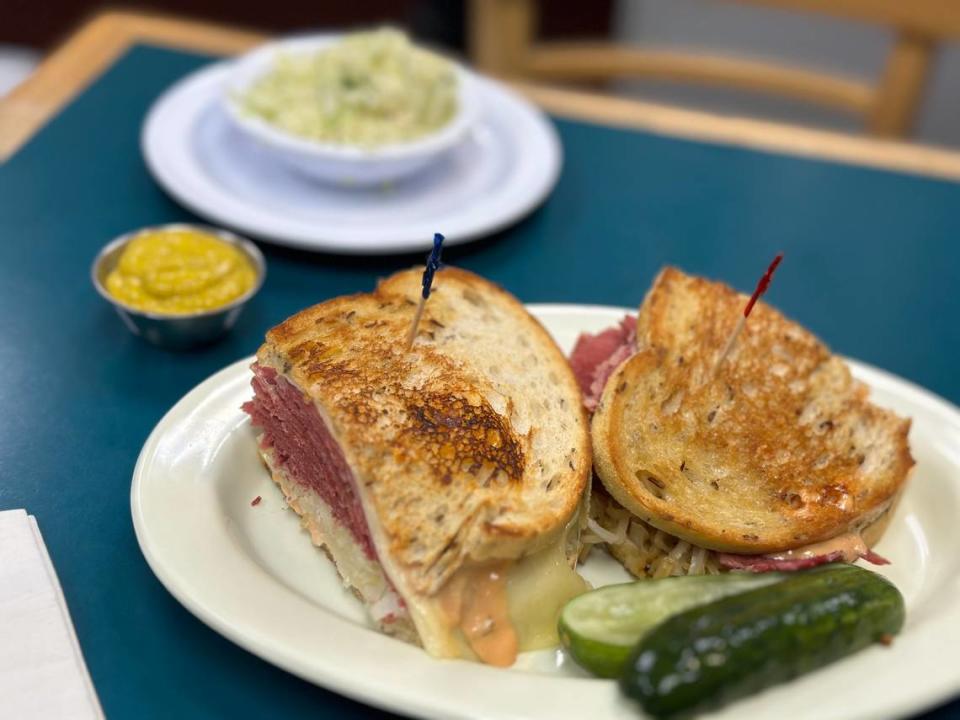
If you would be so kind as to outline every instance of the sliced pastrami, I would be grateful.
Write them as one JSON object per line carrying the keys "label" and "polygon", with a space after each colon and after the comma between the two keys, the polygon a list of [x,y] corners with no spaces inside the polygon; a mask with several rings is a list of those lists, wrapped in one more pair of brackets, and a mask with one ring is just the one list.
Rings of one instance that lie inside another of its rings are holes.
{"label": "sliced pastrami", "polygon": [[872,550],[868,550],[862,557],[863,559],[872,564],[877,565],[887,565],[892,563],[888,559],[876,553]]}
{"label": "sliced pastrami", "polygon": [[376,554],[356,488],[356,482],[340,448],[334,440],[312,401],[272,368],[255,363],[252,367],[254,398],[243,405],[243,410],[250,415],[253,425],[262,429],[261,447],[272,450],[274,460],[292,480],[314,490],[330,508],[334,519],[348,529],[369,559],[376,559]]}
{"label": "sliced pastrami", "polygon": [[618,326],[609,328],[595,335],[587,333],[581,334],[570,356],[569,361],[582,391],[584,405],[591,412],[596,409],[607,381],[620,364],[633,355],[636,350],[636,317],[627,314]]}
{"label": "sliced pastrami", "polygon": [[[843,551],[838,550],[828,553],[803,557],[778,558],[766,555],[745,555],[717,552],[716,556],[720,566],[734,570],[745,570],[758,573],[763,572],[787,572],[801,570],[833,562],[843,562],[847,560]],[[889,564],[888,560],[868,549],[861,557],[871,563],[877,565]]]}
{"label": "sliced pastrami", "polygon": [[771,557],[760,555],[751,556],[726,553],[716,553],[717,560],[722,567],[734,570],[745,570],[756,573],[767,572],[784,572],[795,571],[814,567],[819,565],[843,560],[843,553],[838,551],[828,554],[808,557],[785,559],[776,559]]}

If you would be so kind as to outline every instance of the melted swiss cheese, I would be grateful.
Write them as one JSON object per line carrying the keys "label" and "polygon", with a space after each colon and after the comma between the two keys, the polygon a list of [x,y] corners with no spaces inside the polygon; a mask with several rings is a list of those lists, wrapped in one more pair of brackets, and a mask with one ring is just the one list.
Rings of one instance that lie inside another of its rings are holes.
{"label": "melted swiss cheese", "polygon": [[508,666],[513,664],[519,652],[551,647],[559,643],[556,628],[560,610],[567,601],[589,589],[587,583],[568,565],[563,542],[559,543],[517,561],[498,561],[461,568],[437,595],[440,612],[446,617],[448,631],[455,636],[462,657],[471,657],[496,666]]}

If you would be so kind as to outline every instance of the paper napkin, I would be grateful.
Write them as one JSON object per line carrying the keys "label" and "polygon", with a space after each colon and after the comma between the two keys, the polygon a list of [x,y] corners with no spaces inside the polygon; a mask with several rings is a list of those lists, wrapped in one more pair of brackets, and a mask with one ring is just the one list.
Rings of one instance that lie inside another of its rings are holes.
{"label": "paper napkin", "polygon": [[100,720],[103,714],[84,662],[62,591],[34,517],[21,510],[0,511],[0,715],[6,720]]}

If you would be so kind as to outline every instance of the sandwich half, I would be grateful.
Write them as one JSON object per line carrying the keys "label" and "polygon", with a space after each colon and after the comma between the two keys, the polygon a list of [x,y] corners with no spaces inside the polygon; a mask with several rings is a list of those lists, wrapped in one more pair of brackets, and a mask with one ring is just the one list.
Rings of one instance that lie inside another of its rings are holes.
{"label": "sandwich half", "polygon": [[328,552],[344,583],[365,603],[379,630],[422,646],[433,656],[470,658],[497,665],[511,665],[518,651],[554,644],[557,613],[563,602],[586,588],[574,570],[591,466],[588,426],[574,375],[553,339],[513,296],[474,274],[447,267],[437,274],[411,351],[405,341],[421,291],[420,270],[403,271],[381,282],[373,293],[340,297],[303,310],[268,332],[253,368],[254,398],[244,406],[258,435],[259,451],[272,476],[315,544]]}
{"label": "sandwich half", "polygon": [[659,274],[641,307],[635,325],[628,321],[608,336],[606,343],[626,357],[611,367],[596,353],[586,363],[583,349],[597,342],[585,337],[573,360],[580,363],[581,382],[588,396],[602,387],[591,423],[595,466],[602,487],[591,502],[594,532],[635,576],[720,572],[725,569],[792,570],[832,561],[883,560],[868,549],[882,534],[914,463],[908,445],[909,421],[870,403],[867,388],[851,376],[848,366],[812,334],[762,302],[758,303],[727,358],[716,364],[748,298],[723,285],[667,268]]}

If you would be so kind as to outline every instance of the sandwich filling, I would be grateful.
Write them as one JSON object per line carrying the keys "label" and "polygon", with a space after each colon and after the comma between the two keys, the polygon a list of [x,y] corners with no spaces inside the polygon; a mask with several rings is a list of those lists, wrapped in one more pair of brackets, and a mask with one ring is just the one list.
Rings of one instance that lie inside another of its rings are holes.
{"label": "sandwich filling", "polygon": [[619,365],[635,353],[637,338],[636,329],[637,319],[631,315],[625,315],[618,326],[609,328],[595,335],[585,333],[580,336],[569,360],[581,389],[585,408],[590,412],[595,411],[607,381]]}
{"label": "sandwich filling", "polygon": [[330,434],[312,402],[303,396],[296,387],[284,378],[273,368],[255,363],[253,380],[254,398],[242,407],[251,417],[253,425],[262,429],[260,441],[261,449],[272,451],[274,462],[284,469],[293,480],[309,488],[320,496],[330,509],[335,520],[348,530],[369,559],[376,560],[376,554],[351,471],[339,447]]}
{"label": "sandwich filling", "polygon": [[315,545],[326,548],[331,555],[337,557],[337,568],[345,584],[353,588],[369,606],[373,619],[383,631],[406,638],[415,638],[407,605],[380,566],[352,472],[336,442],[311,401],[272,367],[255,363],[252,368],[254,397],[242,406],[260,432],[258,440],[260,453],[291,507],[299,514]]}
{"label": "sandwich filling", "polygon": [[[656,578],[677,575],[717,574],[729,570],[743,570],[755,572],[799,570],[831,562],[854,562],[861,558],[878,565],[887,564],[887,560],[869,549],[858,533],[846,533],[827,541],[778,553],[759,555],[744,555],[710,550],[689,542],[656,527],[631,513],[606,492],[599,480],[595,477],[588,527],[583,537],[584,546],[603,545],[635,576]],[[582,391],[584,405],[589,412],[595,412],[607,382],[620,365],[638,351],[635,317],[627,314],[619,324],[596,334],[581,333],[570,356],[570,362]]]}

